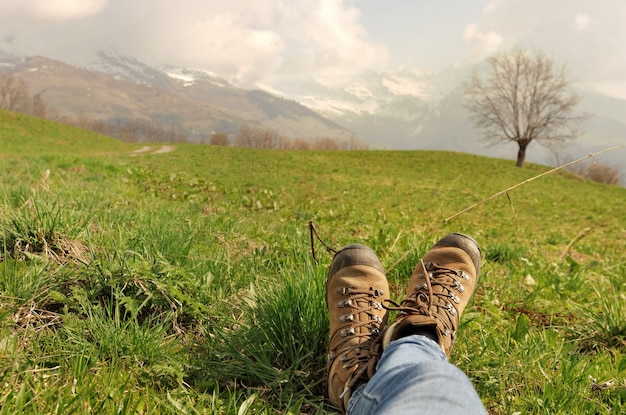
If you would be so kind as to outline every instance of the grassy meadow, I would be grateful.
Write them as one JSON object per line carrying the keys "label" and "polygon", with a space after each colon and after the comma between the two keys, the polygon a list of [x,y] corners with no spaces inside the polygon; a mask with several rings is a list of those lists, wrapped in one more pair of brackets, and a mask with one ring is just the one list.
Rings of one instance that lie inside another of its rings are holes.
{"label": "grassy meadow", "polygon": [[145,145],[125,143],[65,126],[6,112],[0,114],[0,414],[140,413],[211,414],[320,414],[336,412],[324,398],[328,320],[324,297],[326,272],[332,258],[317,239],[313,258],[309,222],[313,221],[321,239],[335,249],[354,242],[372,246],[387,269],[394,299],[400,300],[414,265],[438,238],[451,231],[467,232],[481,244],[484,258],[479,289],[463,317],[451,360],[469,375],[490,414],[626,414],[626,189],[589,182],[563,172],[548,175],[510,191],[444,223],[444,219],[500,191],[548,170],[543,166],[514,167],[514,161],[437,151],[277,151],[180,144],[168,153],[153,154],[160,146],[134,153]]}

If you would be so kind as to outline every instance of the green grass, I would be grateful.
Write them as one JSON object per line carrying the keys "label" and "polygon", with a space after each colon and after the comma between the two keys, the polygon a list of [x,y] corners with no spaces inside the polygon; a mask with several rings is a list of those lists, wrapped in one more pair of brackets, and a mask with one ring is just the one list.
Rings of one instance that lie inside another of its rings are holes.
{"label": "green grass", "polygon": [[0,363],[0,413],[182,413],[223,414],[334,413],[324,396],[328,320],[324,303],[325,276],[331,257],[316,243],[317,262],[311,256],[308,222],[313,220],[322,238],[335,248],[354,242],[367,244],[378,252],[397,300],[404,293],[407,277],[422,254],[441,236],[453,230],[473,235],[483,247],[484,261],[480,285],[464,316],[451,360],[469,375],[491,414],[529,413],[610,414],[626,412],[626,189],[582,181],[564,172],[546,176],[486,203],[444,224],[443,219],[493,194],[547,170],[542,165],[516,169],[513,162],[458,153],[413,151],[303,152],[255,150],[179,144],[172,153],[130,155],[139,145],[127,144],[68,127],[0,111]]}

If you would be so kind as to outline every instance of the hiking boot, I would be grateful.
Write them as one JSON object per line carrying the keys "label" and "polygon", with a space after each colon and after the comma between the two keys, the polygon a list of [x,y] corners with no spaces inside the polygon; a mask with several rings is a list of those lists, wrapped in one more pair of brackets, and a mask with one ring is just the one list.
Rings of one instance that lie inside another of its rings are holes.
{"label": "hiking boot", "polygon": [[448,357],[459,326],[460,315],[466,307],[476,288],[480,270],[480,249],[475,240],[463,234],[451,233],[440,240],[425,255],[412,273],[407,294],[399,306],[395,309],[399,311],[397,316],[385,331],[383,339],[383,350],[392,341],[411,334],[420,334],[425,335],[436,341]]}
{"label": "hiking boot", "polygon": [[353,390],[367,381],[373,375],[378,358],[377,347],[374,347],[374,341],[380,333],[382,326],[386,323],[387,311],[383,306],[383,302],[389,299],[389,288],[383,268],[374,251],[365,246],[354,244],[345,247],[336,254],[330,267],[326,285],[326,298],[330,322],[330,337],[327,367],[328,371],[328,394],[332,403],[344,411]]}

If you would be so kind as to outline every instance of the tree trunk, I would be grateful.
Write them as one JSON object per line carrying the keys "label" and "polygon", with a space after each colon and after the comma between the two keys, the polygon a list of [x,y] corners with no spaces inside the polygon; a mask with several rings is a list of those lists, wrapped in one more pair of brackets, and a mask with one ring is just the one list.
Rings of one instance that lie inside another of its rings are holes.
{"label": "tree trunk", "polygon": [[527,145],[528,147],[529,141],[527,140],[521,140],[517,142],[519,146],[517,157],[516,167],[523,167],[525,159],[526,151]]}

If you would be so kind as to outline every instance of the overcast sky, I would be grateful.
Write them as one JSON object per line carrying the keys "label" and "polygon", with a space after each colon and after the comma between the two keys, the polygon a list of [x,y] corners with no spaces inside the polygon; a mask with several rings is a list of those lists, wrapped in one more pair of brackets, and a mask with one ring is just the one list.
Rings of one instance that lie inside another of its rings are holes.
{"label": "overcast sky", "polygon": [[0,49],[31,55],[42,55],[81,65],[93,61],[94,51],[111,48],[150,64],[171,64],[205,68],[243,86],[271,85],[281,79],[311,77],[327,82],[343,81],[358,71],[369,70],[394,72],[403,69],[427,72],[473,63],[500,49],[517,45],[540,48],[559,63],[567,64],[570,76],[577,82],[626,99],[626,0],[255,0],[0,0]]}

